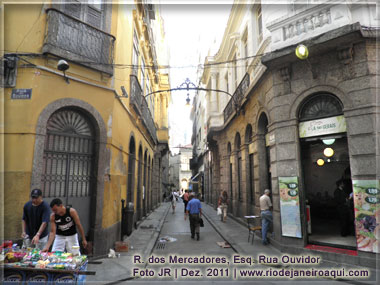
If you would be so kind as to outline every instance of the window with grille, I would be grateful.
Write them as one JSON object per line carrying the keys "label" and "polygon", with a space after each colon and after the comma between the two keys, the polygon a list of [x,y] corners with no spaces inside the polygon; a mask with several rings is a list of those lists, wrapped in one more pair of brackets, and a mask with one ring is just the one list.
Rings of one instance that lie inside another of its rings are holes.
{"label": "window with grille", "polygon": [[44,197],[87,197],[91,195],[91,184],[93,177],[94,151],[95,143],[93,127],[87,118],[79,112],[68,109],[64,109],[53,114],[48,120],[44,151],[42,175],[42,189]]}

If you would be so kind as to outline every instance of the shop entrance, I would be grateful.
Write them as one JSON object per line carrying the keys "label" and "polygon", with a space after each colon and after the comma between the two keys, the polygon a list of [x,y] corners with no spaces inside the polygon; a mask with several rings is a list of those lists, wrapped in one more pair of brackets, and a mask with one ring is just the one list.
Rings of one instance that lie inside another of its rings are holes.
{"label": "shop entrance", "polygon": [[301,107],[299,115],[299,131],[304,184],[306,205],[310,209],[308,223],[308,242],[312,244],[327,245],[351,249],[356,249],[356,241],[354,231],[354,216],[353,193],[351,178],[345,119],[343,115],[343,105],[337,97],[328,93],[318,93],[307,98]]}
{"label": "shop entrance", "polygon": [[310,214],[311,232],[309,226],[308,239],[309,243],[315,244],[330,245],[346,248],[356,248],[356,241],[354,233],[354,211],[353,206],[352,189],[349,161],[347,142],[345,135],[323,138],[304,139],[301,143],[306,200],[306,204],[310,206]]}

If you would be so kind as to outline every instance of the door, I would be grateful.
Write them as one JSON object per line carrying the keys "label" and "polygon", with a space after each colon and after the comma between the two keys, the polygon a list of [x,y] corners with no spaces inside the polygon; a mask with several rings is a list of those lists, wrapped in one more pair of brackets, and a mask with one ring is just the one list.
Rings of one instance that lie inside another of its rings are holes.
{"label": "door", "polygon": [[83,114],[78,111],[69,109],[64,109],[56,112],[49,118],[47,125],[47,131],[45,141],[43,162],[42,169],[42,190],[44,199],[48,204],[55,198],[60,198],[64,205],[70,205],[77,210],[86,236],[90,228],[90,219],[91,197],[94,192],[94,170],[95,144],[94,130],[89,120]]}

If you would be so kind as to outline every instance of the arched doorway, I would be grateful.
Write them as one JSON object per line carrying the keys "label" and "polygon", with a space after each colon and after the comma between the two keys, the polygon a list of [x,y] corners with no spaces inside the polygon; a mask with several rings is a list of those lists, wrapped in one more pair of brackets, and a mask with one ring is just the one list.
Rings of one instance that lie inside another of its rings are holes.
{"label": "arched doorway", "polygon": [[143,166],[144,170],[143,179],[143,215],[146,216],[147,212],[147,171],[148,167],[147,162],[147,150],[145,150],[144,155],[144,162]]}
{"label": "arched doorway", "polygon": [[349,157],[345,119],[343,115],[343,105],[337,97],[329,93],[318,93],[307,97],[300,106],[298,116],[303,178],[307,208],[310,208],[310,220],[308,228],[308,241],[313,244],[332,245],[347,248],[356,248],[356,242],[354,234],[353,205],[353,199],[349,198],[352,193],[352,188]]}
{"label": "arched doorway", "polygon": [[232,154],[231,143],[229,142],[227,146],[228,162],[228,174],[229,172],[228,178],[229,184],[228,182],[229,193],[229,197],[228,212],[232,213],[233,211],[233,173],[231,156]]}
{"label": "arched doorway", "polygon": [[79,109],[69,108],[62,108],[52,114],[47,122],[43,157],[41,187],[45,201],[48,203],[54,198],[60,198],[65,205],[70,205],[76,209],[80,217],[81,223],[87,236],[90,229],[90,220],[91,202],[96,183],[95,166],[96,157],[95,142],[96,141],[94,127],[86,114]]}
{"label": "arched doorway", "polygon": [[236,207],[237,213],[236,211],[236,216],[242,216],[242,205],[243,201],[242,186],[242,160],[241,145],[241,141],[240,134],[236,132],[234,144],[235,148],[236,149],[234,149],[236,157],[235,156],[236,166],[235,172],[236,171],[235,175],[236,179]]}
{"label": "arched doorway", "polygon": [[137,197],[136,204],[137,220],[140,220],[142,217],[142,190],[143,192],[142,185],[142,170],[143,158],[142,147],[140,144],[138,154],[138,173],[137,178],[138,176],[137,187]]}
{"label": "arched doorway", "polygon": [[127,203],[131,202],[133,203],[134,190],[135,170],[135,152],[136,154],[135,140],[133,136],[131,136],[129,146],[128,168],[128,174],[127,193]]}
{"label": "arched doorway", "polygon": [[271,177],[270,156],[270,150],[268,132],[268,119],[264,111],[260,116],[258,121],[257,136],[258,155],[259,175],[260,194],[263,194],[265,189],[272,189]]}
{"label": "arched doorway", "polygon": [[252,127],[249,123],[246,128],[245,134],[246,156],[246,182],[247,180],[246,188],[247,196],[246,194],[247,204],[247,214],[252,213],[254,213],[255,202],[254,181],[254,155],[253,151],[250,150],[250,145],[252,141]]}

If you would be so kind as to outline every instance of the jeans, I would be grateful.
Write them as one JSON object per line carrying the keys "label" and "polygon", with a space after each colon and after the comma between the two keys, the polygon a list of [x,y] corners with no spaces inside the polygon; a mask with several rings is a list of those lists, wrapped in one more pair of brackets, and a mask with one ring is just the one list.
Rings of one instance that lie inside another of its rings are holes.
{"label": "jeans", "polygon": [[268,242],[267,237],[267,233],[269,228],[272,224],[273,220],[273,216],[271,211],[267,210],[261,212],[262,224],[262,242],[265,244],[269,243]]}

